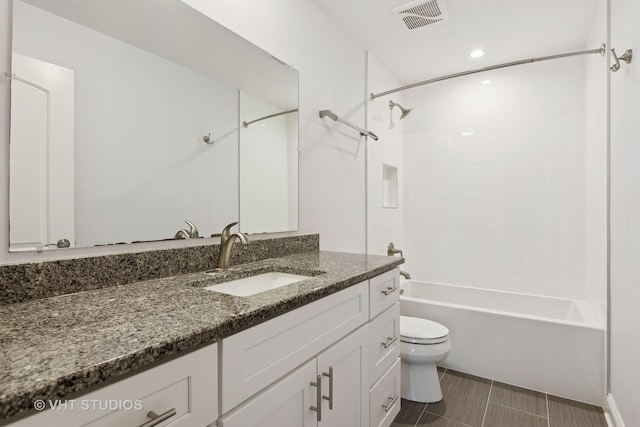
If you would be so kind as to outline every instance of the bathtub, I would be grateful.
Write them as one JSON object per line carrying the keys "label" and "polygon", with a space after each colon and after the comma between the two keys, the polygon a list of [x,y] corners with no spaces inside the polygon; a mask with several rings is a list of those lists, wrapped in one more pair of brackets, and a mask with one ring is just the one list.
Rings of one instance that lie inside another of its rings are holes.
{"label": "bathtub", "polygon": [[439,322],[449,328],[452,350],[441,366],[510,384],[600,406],[604,405],[605,387],[604,383],[605,331],[606,318],[604,305],[586,301],[549,297],[409,280],[401,283],[400,307],[402,315],[425,318]]}

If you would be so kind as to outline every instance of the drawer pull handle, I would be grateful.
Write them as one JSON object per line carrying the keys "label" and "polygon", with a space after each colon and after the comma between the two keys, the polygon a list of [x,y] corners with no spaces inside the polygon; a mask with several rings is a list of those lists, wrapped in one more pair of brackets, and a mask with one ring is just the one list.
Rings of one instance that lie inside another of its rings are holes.
{"label": "drawer pull handle", "polygon": [[158,414],[153,411],[149,411],[147,416],[152,419],[139,426],[140,427],[151,427],[155,426],[168,419],[176,415],[176,410],[177,409],[173,408],[161,414]]}
{"label": "drawer pull handle", "polygon": [[316,382],[310,382],[311,385],[317,388],[316,397],[316,406],[311,406],[310,409],[317,412],[317,421],[319,422],[321,421],[322,403],[322,375],[317,375]]}
{"label": "drawer pull handle", "polygon": [[387,342],[384,342],[380,344],[386,349],[395,343],[397,341],[398,337],[398,336],[394,337],[388,337]]}
{"label": "drawer pull handle", "polygon": [[328,374],[323,372],[323,376],[329,377],[329,396],[323,396],[323,399],[329,401],[329,409],[332,410],[333,408],[333,381],[334,377],[333,372],[333,367],[329,367],[329,372]]}
{"label": "drawer pull handle", "polygon": [[395,292],[398,288],[397,286],[392,286],[394,287],[388,287],[384,290],[383,290],[380,292],[386,296],[387,296],[390,294]]}
{"label": "drawer pull handle", "polygon": [[397,394],[393,397],[389,397],[389,398],[391,401],[386,405],[382,405],[385,411],[385,412],[389,412],[394,405],[398,399],[398,395]]}

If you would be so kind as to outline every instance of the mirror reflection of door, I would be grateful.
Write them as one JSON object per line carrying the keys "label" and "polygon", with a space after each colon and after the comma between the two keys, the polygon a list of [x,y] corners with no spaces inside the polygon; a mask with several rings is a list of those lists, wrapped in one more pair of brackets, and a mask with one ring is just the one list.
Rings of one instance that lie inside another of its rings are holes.
{"label": "mirror reflection of door", "polygon": [[74,216],[74,71],[69,69],[33,58],[13,53],[12,62],[11,131],[10,162],[10,250],[15,251],[41,249],[56,246],[58,240],[67,239],[71,246],[75,246]]}

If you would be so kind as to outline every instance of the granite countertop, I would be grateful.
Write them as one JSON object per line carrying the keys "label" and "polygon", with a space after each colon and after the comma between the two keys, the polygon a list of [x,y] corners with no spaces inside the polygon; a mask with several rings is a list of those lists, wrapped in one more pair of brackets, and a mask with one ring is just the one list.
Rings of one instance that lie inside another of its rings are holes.
{"label": "granite countertop", "polygon": [[[169,356],[178,354],[228,336],[389,270],[404,262],[402,258],[318,251],[308,252],[235,266],[225,272],[212,275],[194,273],[127,284],[26,302],[0,306],[0,421],[29,410],[36,399],[56,399],[85,390],[104,382],[135,371]],[[269,271],[289,272],[311,276],[306,280],[248,297],[238,297],[205,290],[205,286]]]}

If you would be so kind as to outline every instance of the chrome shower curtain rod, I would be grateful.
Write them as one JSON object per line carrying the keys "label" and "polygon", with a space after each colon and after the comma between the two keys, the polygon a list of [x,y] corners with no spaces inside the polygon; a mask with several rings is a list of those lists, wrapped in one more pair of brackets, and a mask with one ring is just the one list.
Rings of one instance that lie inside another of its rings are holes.
{"label": "chrome shower curtain rod", "polygon": [[243,121],[242,125],[245,129],[246,128],[251,124],[256,122],[274,117],[291,113],[296,112],[299,110],[297,109],[291,109],[293,110],[289,110],[278,113],[273,114],[262,117],[249,122]]}
{"label": "chrome shower curtain rod", "polygon": [[12,80],[21,82],[36,88],[46,93],[49,93],[49,90],[32,82],[28,80],[23,79],[19,77],[14,73],[9,72],[5,72],[4,77],[9,80]]}
{"label": "chrome shower curtain rod", "polygon": [[361,128],[348,122],[341,119],[335,114],[329,110],[320,110],[319,113],[319,117],[323,118],[324,117],[328,117],[335,121],[339,122],[356,130],[360,133],[361,136],[366,136],[370,137],[376,141],[378,140],[378,137],[372,132]]}
{"label": "chrome shower curtain rod", "polygon": [[397,88],[376,94],[372,93],[370,95],[370,100],[373,101],[377,98],[401,91],[428,84],[441,81],[477,73],[519,65],[566,57],[598,53],[602,56],[605,56],[606,45],[602,44],[599,48],[590,50],[578,51],[566,53],[523,60],[505,63],[497,65],[447,75],[419,82]]}

